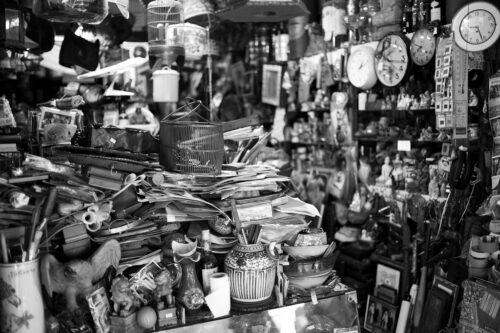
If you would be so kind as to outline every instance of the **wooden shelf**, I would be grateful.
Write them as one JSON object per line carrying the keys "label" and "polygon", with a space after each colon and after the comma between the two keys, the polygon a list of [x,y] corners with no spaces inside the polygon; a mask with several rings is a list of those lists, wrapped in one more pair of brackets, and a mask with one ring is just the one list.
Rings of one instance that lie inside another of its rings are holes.
{"label": "wooden shelf", "polygon": [[428,141],[421,141],[415,140],[411,138],[398,137],[382,136],[355,136],[354,139],[358,141],[365,142],[396,142],[400,140],[411,141],[412,146],[427,145],[448,143],[450,141],[434,141],[436,140]]}
{"label": "wooden shelf", "polygon": [[371,113],[380,112],[420,112],[424,113],[431,112],[435,112],[435,109],[433,108],[429,109],[374,109],[358,110],[358,113],[368,113],[373,112]]}
{"label": "wooden shelf", "polygon": [[301,142],[283,141],[284,144],[289,144],[292,146],[298,147],[299,146],[321,146],[336,147],[335,145],[330,143],[324,142],[317,142],[313,143]]}
{"label": "wooden shelf", "polygon": [[330,110],[329,106],[328,108],[317,108],[309,110],[305,110],[295,111],[299,113],[318,112],[329,112]]}

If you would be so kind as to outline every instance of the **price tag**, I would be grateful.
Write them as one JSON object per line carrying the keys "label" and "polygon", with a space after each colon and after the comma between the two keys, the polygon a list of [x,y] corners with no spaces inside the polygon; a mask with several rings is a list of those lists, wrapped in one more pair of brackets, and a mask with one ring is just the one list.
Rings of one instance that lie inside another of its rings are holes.
{"label": "price tag", "polygon": [[398,140],[397,143],[397,150],[400,151],[406,151],[410,152],[411,150],[411,141],[409,140]]}
{"label": "price tag", "polygon": [[316,293],[315,289],[311,289],[310,293],[311,297],[311,301],[314,305],[318,304],[317,294]]}

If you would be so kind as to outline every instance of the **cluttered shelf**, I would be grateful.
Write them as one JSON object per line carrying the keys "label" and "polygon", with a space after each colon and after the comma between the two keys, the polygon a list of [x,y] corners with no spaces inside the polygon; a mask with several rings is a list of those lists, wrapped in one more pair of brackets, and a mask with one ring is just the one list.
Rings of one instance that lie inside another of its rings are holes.
{"label": "cluttered shelf", "polygon": [[445,143],[449,143],[449,141],[426,140],[414,140],[413,138],[409,138],[396,136],[373,136],[363,135],[355,136],[355,139],[361,142],[391,142],[406,141],[410,141],[412,145],[418,146],[435,144],[436,145]]}
{"label": "cluttered shelf", "polygon": [[283,141],[283,144],[286,145],[290,145],[293,147],[313,146],[318,146],[335,148],[336,147],[334,144],[326,142],[319,141],[317,142],[301,142],[287,141]]}
{"label": "cluttered shelf", "polygon": [[358,109],[359,114],[360,113],[371,113],[382,112],[380,113],[389,112],[413,112],[430,113],[435,112],[435,108],[426,108],[406,109],[395,109],[389,108],[391,109]]}

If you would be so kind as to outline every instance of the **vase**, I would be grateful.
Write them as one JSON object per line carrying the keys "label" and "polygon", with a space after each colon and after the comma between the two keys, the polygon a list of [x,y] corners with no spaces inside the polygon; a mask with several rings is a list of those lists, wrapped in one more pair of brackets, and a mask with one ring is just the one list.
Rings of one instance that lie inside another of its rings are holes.
{"label": "vase", "polygon": [[233,247],[227,255],[224,262],[224,267],[225,271],[229,276],[231,298],[239,302],[249,303],[265,301],[270,298],[274,288],[277,267],[278,257],[274,252],[274,242],[268,246],[260,244],[238,244]]}
{"label": "vase", "polygon": [[198,310],[204,303],[204,293],[200,282],[197,276],[195,266],[200,259],[200,253],[196,251],[193,255],[186,257],[175,256],[175,260],[181,267],[181,276],[176,296],[176,299],[188,310]]}
{"label": "vase", "polygon": [[41,333],[45,332],[45,324],[43,303],[40,284],[38,259],[30,261],[18,263],[4,264],[0,264],[0,332],[7,333]]}

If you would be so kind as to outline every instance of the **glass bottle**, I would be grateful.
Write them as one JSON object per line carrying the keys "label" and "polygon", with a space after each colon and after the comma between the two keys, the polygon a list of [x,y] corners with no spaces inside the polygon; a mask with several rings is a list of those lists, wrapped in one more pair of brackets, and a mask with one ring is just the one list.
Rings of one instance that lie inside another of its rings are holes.
{"label": "glass bottle", "polygon": [[441,5],[440,1],[435,0],[430,3],[431,8],[430,13],[430,24],[433,28],[433,31],[434,35],[438,35],[440,31],[441,23],[441,16],[442,12],[441,11]]}
{"label": "glass bottle", "polygon": [[440,25],[441,21],[441,6],[440,1],[435,0],[430,3],[431,9],[430,18],[431,24],[436,25]]}
{"label": "glass bottle", "polygon": [[413,1],[412,12],[412,30],[415,31],[418,29],[419,23],[419,11],[420,9],[419,4],[419,0],[415,0]]}
{"label": "glass bottle", "polygon": [[421,1],[419,5],[419,26],[420,28],[429,26],[430,21],[430,5],[429,1]]}
{"label": "glass bottle", "polygon": [[404,4],[403,10],[402,23],[402,29],[403,33],[409,33],[413,31],[412,20],[412,5],[411,0],[406,0]]}
{"label": "glass bottle", "polygon": [[210,231],[207,228],[202,231],[201,246],[202,244],[202,254],[201,259],[199,265],[201,267],[201,271],[203,290],[205,294],[209,294],[210,284],[209,282],[210,276],[218,271],[218,264],[217,260],[215,256],[211,251]]}

